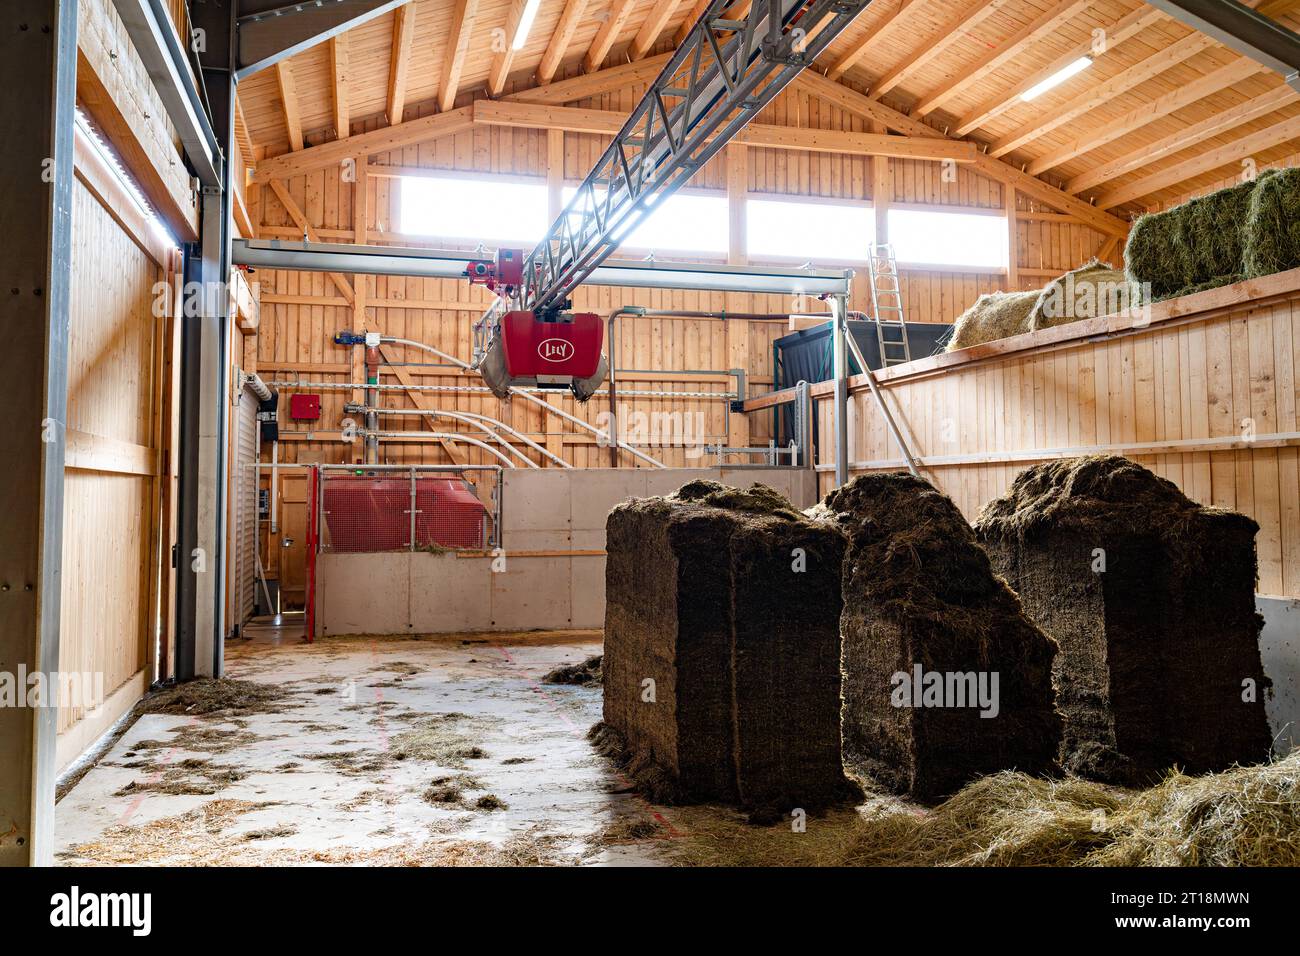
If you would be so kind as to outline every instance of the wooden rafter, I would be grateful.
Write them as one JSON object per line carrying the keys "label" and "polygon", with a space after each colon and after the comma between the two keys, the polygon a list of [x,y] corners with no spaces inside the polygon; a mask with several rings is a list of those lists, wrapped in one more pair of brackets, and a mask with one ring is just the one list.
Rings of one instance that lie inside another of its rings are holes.
{"label": "wooden rafter", "polygon": [[444,63],[440,80],[438,99],[439,109],[444,112],[452,108],[458,89],[478,5],[478,0],[456,0],[451,23],[451,31],[444,55]]}
{"label": "wooden rafter", "polygon": [[1295,100],[1296,94],[1289,86],[1280,85],[1273,90],[1150,143],[1145,144],[1122,156],[1093,167],[1065,183],[1065,190],[1073,194],[1079,194],[1090,188],[1141,168],[1270,113]]}
{"label": "wooden rafter", "polygon": [[1034,44],[1086,9],[1093,0],[1060,0],[1056,4],[1022,27],[974,64],[961,68],[956,76],[944,86],[924,95],[912,111],[914,116],[924,116],[960,94],[1018,55],[1023,47]]}
{"label": "wooden rafter", "polygon": [[329,42],[332,88],[336,139],[343,139],[349,136],[351,131],[350,102],[350,72],[348,36],[346,32],[333,37]]}
{"label": "wooden rafter", "polygon": [[1248,158],[1254,154],[1300,138],[1300,117],[1292,117],[1243,137],[1237,140],[1146,176],[1132,183],[1115,188],[1097,197],[1097,205],[1101,208],[1112,208]]}
{"label": "wooden rafter", "polygon": [[580,75],[546,85],[531,88],[507,95],[504,99],[513,101],[561,104],[620,89],[653,79],[671,54],[664,53],[636,62],[626,63],[604,69],[592,74]]}
{"label": "wooden rafter", "polygon": [[650,10],[632,42],[629,55],[633,61],[643,59],[656,42],[677,8],[679,0],[654,0]]}
{"label": "wooden rafter", "polygon": [[245,162],[251,164],[254,160],[254,144],[250,134],[244,112],[242,99],[237,95],[235,101],[235,133],[236,141],[245,158]]}
{"label": "wooden rafter", "polygon": [[252,182],[265,184],[276,178],[288,178],[310,170],[339,164],[356,156],[365,156],[400,148],[427,140],[468,130],[473,124],[471,107],[461,107],[447,112],[418,118],[392,127],[386,127],[308,148],[299,153],[287,154],[258,162]]}
{"label": "wooden rafter", "polygon": [[[1022,102],[1021,97],[1024,93],[1061,70],[1081,57],[1093,54],[1092,41],[1090,37],[1010,89],[995,94],[975,108],[956,125],[955,133],[960,136],[965,135]],[[1123,17],[1107,30],[1107,52],[1151,26],[1163,20],[1166,16],[1159,11],[1143,6]]]}
{"label": "wooden rafter", "polygon": [[680,47],[693,27],[703,14],[712,0],[697,0],[682,22],[674,36],[674,47]]}
{"label": "wooden rafter", "polygon": [[[850,155],[867,155],[933,161],[951,160],[960,163],[975,163],[977,154],[976,144],[943,138],[915,137],[789,127],[775,125],[751,123],[734,136],[732,142],[738,145]],[[614,111],[482,100],[475,104],[474,123],[482,125],[554,130],[612,136],[627,120],[623,113]]]}
{"label": "wooden rafter", "polygon": [[565,0],[565,6],[546,50],[538,67],[536,77],[538,85],[546,85],[553,79],[586,10],[588,0]]}
{"label": "wooden rafter", "polygon": [[832,64],[827,74],[831,79],[838,79],[862,57],[871,43],[877,40],[893,25],[905,22],[902,15],[919,0],[899,0],[897,9],[874,30],[869,30]]}
{"label": "wooden rafter", "polygon": [[597,71],[606,58],[612,45],[617,39],[637,5],[638,0],[616,0],[596,35],[584,58],[583,67],[588,74]]}
{"label": "wooden rafter", "polygon": [[394,10],[394,25],[389,74],[387,108],[389,126],[395,126],[403,122],[407,90],[407,81],[415,24],[415,3],[407,3]]}
{"label": "wooden rafter", "polygon": [[1212,46],[1214,42],[1209,36],[1199,32],[1192,32],[1171,45],[1163,48],[1107,79],[1090,87],[1066,102],[1043,112],[1014,131],[1000,138],[990,146],[989,153],[995,156],[1005,155],[1131,90],[1140,84]]}
{"label": "wooden rafter", "polygon": [[289,60],[282,60],[275,65],[276,72],[290,148],[293,151],[301,151],[304,147],[303,133],[296,88]]}
{"label": "wooden rafter", "polygon": [[[1123,233],[1128,228],[1125,222],[1039,179],[985,154],[977,152],[974,167],[976,171],[994,180],[1010,185],[1031,198],[1075,216],[1086,225],[1110,235]],[[881,103],[812,71],[805,71],[794,81],[798,85],[837,106],[868,121],[882,124],[891,130],[910,136],[946,139],[950,137],[918,120],[898,112]]]}
{"label": "wooden rafter", "polygon": [[997,8],[995,4],[982,0],[967,1],[963,4],[947,4],[949,15],[918,49],[900,63],[891,69],[872,85],[868,95],[876,99],[887,93],[905,80],[909,73],[920,68],[941,54],[948,45],[962,35],[963,31],[971,29]]}
{"label": "wooden rafter", "polygon": [[489,70],[487,89],[490,96],[499,96],[503,90],[512,65],[515,51],[514,47],[522,21],[523,13],[528,0],[512,0],[507,13],[502,41],[503,45],[495,54]]}
{"label": "wooden rafter", "polygon": [[[289,216],[310,242],[320,242],[320,237],[303,212],[294,200],[281,180],[271,179],[269,185]],[[349,304],[354,304],[355,296],[352,286],[345,277],[335,271],[327,274]]]}
{"label": "wooden rafter", "polygon": [[[275,178],[288,178],[310,170],[338,164],[355,156],[367,156],[396,149],[470,129],[473,124],[473,107],[465,106],[442,113],[410,120],[394,126],[357,134],[344,140],[330,142],[295,153],[262,160],[256,165],[252,182],[264,184]],[[665,52],[635,63],[626,63],[591,74],[577,76],[542,87],[535,87],[505,96],[504,101],[539,103],[563,103],[619,89],[654,77],[670,56]]]}
{"label": "wooden rafter", "polygon": [[1155,120],[1267,70],[1264,66],[1240,56],[1231,62],[1207,74],[1120,116],[1098,128],[1081,132],[1075,139],[1030,163],[1027,170],[1033,175],[1058,166],[1078,156],[1118,139]]}

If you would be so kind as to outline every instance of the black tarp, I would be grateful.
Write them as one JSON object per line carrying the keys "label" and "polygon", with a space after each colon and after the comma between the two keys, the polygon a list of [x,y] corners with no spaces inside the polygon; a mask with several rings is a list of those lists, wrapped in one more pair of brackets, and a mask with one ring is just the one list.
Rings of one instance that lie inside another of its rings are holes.
{"label": "black tarp", "polygon": [[[832,348],[831,327],[828,321],[823,325],[792,333],[774,341],[775,391],[791,387],[801,381],[815,383],[832,379]],[[917,359],[941,352],[951,333],[952,326],[947,324],[907,322],[906,327],[911,358]],[[847,324],[849,331],[872,370],[882,368],[876,329],[874,322],[850,320]],[[793,432],[793,405],[778,406],[778,444],[788,444]],[[850,351],[849,360],[850,374],[859,374],[861,370]]]}

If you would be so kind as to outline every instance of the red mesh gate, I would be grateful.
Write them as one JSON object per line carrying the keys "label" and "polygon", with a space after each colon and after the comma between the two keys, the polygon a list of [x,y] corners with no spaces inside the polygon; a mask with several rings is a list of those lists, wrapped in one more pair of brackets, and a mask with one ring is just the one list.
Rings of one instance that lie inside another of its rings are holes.
{"label": "red mesh gate", "polygon": [[474,485],[457,473],[430,474],[404,470],[332,473],[322,471],[320,550],[347,553],[387,552],[407,550],[486,549],[491,545],[492,512],[481,500]]}

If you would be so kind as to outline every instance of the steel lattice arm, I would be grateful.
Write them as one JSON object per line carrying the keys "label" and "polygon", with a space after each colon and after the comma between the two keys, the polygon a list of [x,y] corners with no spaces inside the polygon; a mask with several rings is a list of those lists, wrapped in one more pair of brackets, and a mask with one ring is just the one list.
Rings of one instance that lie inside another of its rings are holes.
{"label": "steel lattice arm", "polygon": [[741,20],[724,16],[737,0],[714,0],[634,110],[541,243],[525,258],[520,307],[544,311],[561,307],[574,288],[615,250],[649,205],[676,191],[754,117],[866,7],[871,0],[755,0]]}

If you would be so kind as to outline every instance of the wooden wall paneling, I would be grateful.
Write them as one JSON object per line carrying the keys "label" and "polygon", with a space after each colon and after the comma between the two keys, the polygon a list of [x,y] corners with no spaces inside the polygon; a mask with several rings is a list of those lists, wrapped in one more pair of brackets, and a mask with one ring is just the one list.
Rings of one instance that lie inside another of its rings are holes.
{"label": "wooden wall paneling", "polygon": [[[174,257],[159,265],[123,227],[124,213],[106,208],[103,197],[79,178],[74,188],[73,217],[75,226],[69,354],[68,432],[70,447],[66,479],[60,667],[64,672],[100,675],[106,700],[145,670],[152,677],[153,641],[159,630],[163,584],[162,466],[164,429],[173,425],[164,415],[171,383],[162,381],[175,352],[168,339],[170,300],[165,280]],[[59,732],[66,733],[93,712],[80,704],[60,708]]]}
{"label": "wooden wall paneling", "polygon": [[[1297,472],[1297,405],[1295,311],[1300,302],[1300,271],[1245,285],[1270,292],[1253,298],[1240,287],[1157,306],[1156,320],[1146,329],[1125,319],[1101,320],[1024,337],[1027,344],[1001,343],[979,355],[956,355],[881,373],[881,383],[911,427],[930,476],[973,518],[988,500],[1003,493],[1016,473],[1036,461],[1117,448],[1177,484],[1195,501],[1245,512],[1258,521],[1259,591],[1267,594],[1300,597],[1300,487]],[[851,470],[896,470],[902,463],[882,432],[874,404],[859,383],[851,399],[857,422],[850,446]],[[833,477],[833,461],[824,446],[818,462],[823,490]],[[952,419],[951,441],[935,431],[935,419]],[[825,386],[817,391],[823,422],[831,415]]]}

